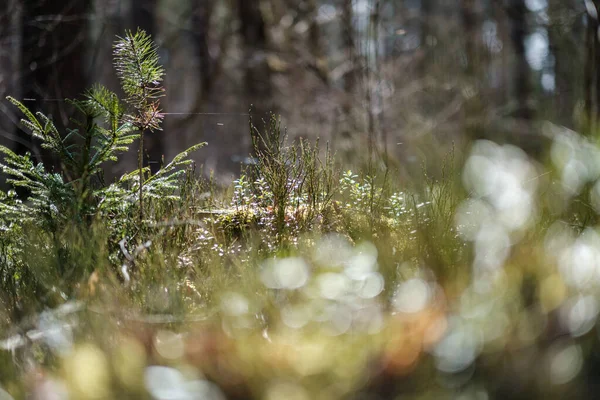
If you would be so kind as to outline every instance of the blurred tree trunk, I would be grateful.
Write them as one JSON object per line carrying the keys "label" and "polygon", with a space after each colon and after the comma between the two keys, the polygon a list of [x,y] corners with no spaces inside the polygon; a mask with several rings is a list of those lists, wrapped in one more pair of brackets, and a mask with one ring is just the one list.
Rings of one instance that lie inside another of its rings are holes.
{"label": "blurred tree trunk", "polygon": [[595,18],[588,17],[588,29],[591,29],[589,34],[591,43],[591,47],[593,47],[593,51],[592,58],[593,56],[592,83],[589,89],[593,92],[594,110],[593,114],[594,116],[594,122],[592,134],[597,135],[600,128],[600,36],[600,0],[593,0],[593,5],[596,11]]}
{"label": "blurred tree trunk", "polygon": [[306,0],[302,3],[301,16],[309,23],[308,42],[308,47],[317,67],[322,67],[323,58],[325,55],[322,42],[320,29],[317,17],[318,15],[318,0]]}
{"label": "blurred tree trunk", "polygon": [[525,42],[529,32],[528,21],[528,9],[524,0],[509,0],[507,8],[507,12],[510,23],[510,35],[514,51],[513,71],[514,93],[516,103],[516,107],[513,117],[529,120],[533,118],[534,114],[531,104],[532,98],[532,92],[530,67],[526,58],[526,46]]}
{"label": "blurred tree trunk", "polygon": [[5,0],[0,6],[0,144],[12,149],[17,138],[15,134],[18,121],[18,117],[15,109],[5,98],[9,95],[20,99],[19,86],[21,44],[20,15],[21,9],[19,0]]}
{"label": "blurred tree trunk", "polygon": [[[117,37],[125,35],[125,29],[129,26],[130,4],[121,0],[94,0],[94,17],[90,22],[90,45],[87,52],[92,77],[91,81],[99,83],[117,94],[121,99],[124,95],[113,65],[113,46]],[[122,155],[118,164],[109,166],[107,165],[104,171],[105,179],[111,181],[126,172],[131,170],[132,166],[136,165],[136,156],[130,153]]]}
{"label": "blurred tree trunk", "polygon": [[434,7],[433,4],[434,0],[421,0],[420,21],[421,26],[420,33],[421,63],[420,61],[419,71],[422,77],[425,77],[429,68],[430,68],[433,61],[432,53],[432,49],[437,43],[437,38],[435,34],[435,25],[433,21],[433,11]]}
{"label": "blurred tree trunk", "polygon": [[502,107],[506,105],[510,98],[510,63],[509,59],[510,53],[510,41],[509,22],[508,17],[501,1],[494,1],[491,9],[492,17],[496,24],[497,28],[496,39],[502,46],[498,51],[498,59],[495,60],[497,64],[495,77],[494,106],[498,107]]}
{"label": "blurred tree trunk", "polygon": [[[143,30],[152,37],[156,43],[157,34],[155,14],[156,10],[157,0],[132,0],[131,19],[134,33],[138,28]],[[148,166],[153,174],[159,170],[163,163],[164,147],[163,138],[164,134],[161,132],[154,132],[146,131],[144,134],[144,144],[146,156],[143,163]]]}
{"label": "blurred tree trunk", "polygon": [[131,11],[131,19],[134,31],[140,28],[150,35],[154,36],[156,33],[156,24],[155,15],[157,0],[133,0]]}
{"label": "blurred tree trunk", "polygon": [[214,2],[206,0],[194,0],[192,16],[192,35],[199,61],[199,79],[201,86],[201,92],[199,95],[201,98],[200,104],[208,95],[212,89],[213,77],[213,67],[212,58],[209,49],[209,35],[210,23]]}
{"label": "blurred tree trunk", "polygon": [[[85,61],[90,3],[83,0],[63,2],[48,0],[23,0],[22,23],[22,75],[21,84],[22,96],[33,111],[40,111],[52,115],[57,128],[63,132],[75,110],[65,102],[64,98],[75,98],[81,95],[87,87],[87,70],[89,66]],[[31,151],[40,156],[39,152],[29,140],[29,136],[23,134],[26,144],[21,141],[17,147],[18,152]]]}
{"label": "blurred tree trunk", "polygon": [[319,25],[317,17],[318,15],[318,0],[307,0],[307,8],[306,12],[310,24],[309,33],[309,42],[312,54],[318,61],[324,56]]}
{"label": "blurred tree trunk", "polygon": [[[196,92],[190,108],[193,113],[201,113],[205,108],[207,101],[213,98],[213,90],[222,71],[227,49],[234,31],[229,27],[218,26],[219,22],[213,22],[215,6],[219,3],[214,0],[194,0],[191,5],[192,9],[190,17],[191,27],[189,36],[191,41],[192,54],[196,57],[198,69],[196,79],[199,84],[199,88]],[[177,126],[184,126],[190,123],[196,123],[197,116],[192,114],[180,120]],[[211,44],[213,48],[211,53]]]}
{"label": "blurred tree trunk", "polygon": [[359,69],[356,44],[354,20],[353,0],[341,0],[341,12],[340,25],[342,50],[344,53],[344,61],[342,65],[343,95],[341,102],[341,113],[339,117],[338,123],[340,123],[339,132],[339,142],[335,136],[333,144],[336,147],[345,162],[355,162],[357,153],[355,150],[356,146],[354,142],[357,129],[355,118],[353,111],[356,102],[357,88],[357,73]]}
{"label": "blurred tree trunk", "polygon": [[554,61],[554,74],[555,84],[554,93],[556,117],[557,122],[567,125],[574,107],[573,96],[573,89],[569,81],[569,61],[566,59],[570,52],[564,45],[566,41],[564,36],[565,24],[563,14],[565,11],[563,5],[566,0],[548,0],[548,11],[549,23],[548,28],[549,50],[553,57]]}
{"label": "blurred tree trunk", "polygon": [[[393,25],[396,34],[400,37],[400,32],[406,34],[408,27],[408,23],[410,20],[409,15],[407,15],[407,11],[404,0],[395,0],[390,2],[391,14],[390,12],[392,27]],[[401,47],[396,45],[395,41],[389,41],[384,47],[384,53],[387,59],[397,57],[401,54]]]}
{"label": "blurred tree trunk", "polygon": [[[438,51],[437,47],[439,42],[442,38],[438,37],[437,16],[438,9],[441,5],[439,1],[433,0],[421,0],[418,17],[420,28],[419,47],[415,61],[416,69],[416,80],[418,85],[421,89],[415,98],[415,108],[414,112],[422,118],[426,119],[438,114],[443,106],[450,99],[444,99],[440,94],[439,87],[439,83],[447,79],[447,73],[451,71],[445,68],[441,70],[437,64]],[[441,27],[442,32],[446,27]],[[439,56],[444,56],[441,51]],[[445,21],[445,18],[440,18]]]}
{"label": "blurred tree trunk", "polygon": [[600,27],[598,13],[600,9],[600,0],[595,0],[586,2],[587,12],[586,17],[587,21],[586,38],[586,59],[584,85],[585,94],[584,105],[588,131],[592,134],[596,134],[599,126],[600,108],[600,44],[598,36],[598,30]]}
{"label": "blurred tree trunk", "polygon": [[122,1],[118,0],[95,0],[94,9],[94,18],[92,22],[92,46],[89,51],[94,76],[94,80],[100,83],[116,93],[121,93],[121,88],[113,67],[113,45],[117,36],[123,36],[126,25],[126,17],[129,10],[124,7]]}
{"label": "blurred tree trunk", "polygon": [[344,89],[347,95],[348,100],[344,102],[344,112],[347,116],[350,112],[352,102],[352,98],[356,91],[356,74],[357,68],[356,64],[357,58],[354,30],[352,0],[342,0],[341,20],[342,38],[342,43],[346,56],[348,67],[344,76]]}
{"label": "blurred tree trunk", "polygon": [[548,13],[550,24],[548,28],[550,49],[554,62],[555,89],[554,96],[558,122],[570,126],[574,125],[576,121],[575,111],[579,100],[583,97],[584,77],[581,71],[581,65],[585,65],[585,58],[586,46],[581,45],[586,35],[586,21],[581,16],[585,9],[583,3],[578,0],[550,0],[548,4]]}
{"label": "blurred tree trunk", "polygon": [[[381,19],[381,0],[373,0],[371,4],[371,13],[369,17],[369,32],[368,39],[371,43],[368,47],[369,54],[368,55],[369,61],[367,67],[367,86],[366,90],[367,96],[366,100],[368,107],[368,125],[370,153],[374,155],[379,152],[386,167],[388,164],[388,152],[386,131],[382,129],[383,123],[383,99],[381,93],[381,71],[380,48],[380,39],[379,35]],[[382,146],[381,153],[378,148],[380,144]]]}
{"label": "blurred tree trunk", "polygon": [[238,16],[240,23],[240,32],[243,40],[244,52],[244,84],[246,95],[253,106],[253,114],[255,118],[255,123],[259,125],[261,119],[268,120],[268,113],[278,111],[274,109],[275,104],[273,98],[270,69],[267,63],[267,28],[260,9],[260,0],[237,0],[237,6]]}
{"label": "blurred tree trunk", "polygon": [[464,50],[466,58],[465,69],[466,80],[465,85],[465,105],[466,133],[472,138],[479,137],[485,106],[483,102],[486,97],[483,92],[486,82],[485,70],[487,67],[487,57],[485,57],[486,50],[482,41],[482,16],[483,6],[480,0],[461,0],[461,12],[464,40]]}
{"label": "blurred tree trunk", "polygon": [[479,81],[479,71],[481,70],[483,61],[481,33],[481,11],[482,7],[481,0],[461,0],[461,13],[465,40],[466,70],[468,76]]}

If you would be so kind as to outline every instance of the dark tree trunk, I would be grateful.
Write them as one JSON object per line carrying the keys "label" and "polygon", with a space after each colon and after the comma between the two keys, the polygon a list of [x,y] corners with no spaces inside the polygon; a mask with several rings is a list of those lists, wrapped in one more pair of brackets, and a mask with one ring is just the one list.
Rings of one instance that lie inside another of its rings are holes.
{"label": "dark tree trunk", "polygon": [[156,0],[133,0],[131,12],[131,20],[134,32],[138,28],[143,30],[150,35],[154,36],[156,32],[155,9],[156,11]]}
{"label": "dark tree trunk", "polygon": [[504,107],[510,99],[510,47],[508,44],[510,43],[509,20],[505,10],[501,1],[494,1],[491,8],[492,17],[496,23],[497,29],[496,39],[502,44],[498,57],[499,70],[496,74],[495,78],[497,78],[496,87],[492,101],[495,107]]}
{"label": "dark tree trunk", "polygon": [[484,95],[485,84],[486,82],[485,71],[487,59],[486,55],[486,51],[482,42],[482,16],[483,6],[480,0],[461,0],[461,12],[464,40],[465,68],[465,76],[466,80],[465,84],[467,96],[465,100],[464,114],[466,123],[465,126],[466,133],[472,138],[480,137],[483,114],[485,106],[484,99],[489,97]]}
{"label": "dark tree trunk", "polygon": [[212,89],[214,64],[209,49],[209,36],[210,22],[212,11],[214,4],[212,1],[202,0],[195,0],[194,7],[192,14],[192,37],[197,50],[197,54],[199,62],[199,75],[201,87],[200,97],[206,98]]}
{"label": "dark tree trunk", "polygon": [[259,0],[237,0],[238,15],[240,23],[240,33],[243,39],[244,51],[244,84],[246,95],[253,107],[253,114],[257,123],[262,119],[268,120],[268,113],[278,111],[274,109],[274,102],[272,98],[273,92],[271,83],[270,70],[268,66],[266,58],[267,52],[267,31],[265,22],[260,9]]}
{"label": "dark tree trunk", "polygon": [[[87,87],[87,74],[89,66],[85,61],[88,26],[89,1],[80,0],[62,1],[40,0],[23,0],[22,5],[22,69],[23,75],[21,81],[22,96],[33,111],[41,111],[47,114],[51,114],[58,129],[63,132],[75,111],[63,99],[79,97]],[[26,145],[21,140],[17,147],[18,152],[31,151],[40,154],[33,143],[27,141],[29,136],[23,135]]]}
{"label": "dark tree trunk", "polygon": [[554,62],[553,69],[555,80],[553,116],[558,123],[571,127],[574,125],[574,112],[578,99],[582,98],[583,76],[580,66],[585,64],[585,58],[586,46],[580,45],[585,38],[586,22],[581,16],[583,3],[576,0],[549,0],[548,7],[549,26],[548,31],[550,52]]}
{"label": "dark tree trunk", "polygon": [[343,0],[342,3],[341,24],[342,36],[342,42],[346,53],[346,57],[349,67],[344,77],[344,88],[349,100],[345,101],[344,108],[344,113],[349,115],[352,101],[351,100],[356,91],[356,76],[357,66],[355,37],[354,33],[353,12],[352,0]]}
{"label": "dark tree trunk", "polygon": [[353,111],[356,102],[358,80],[357,75],[359,70],[355,34],[353,4],[352,0],[341,0],[341,11],[340,26],[342,47],[345,53],[345,65],[343,77],[343,85],[344,95],[341,100],[341,112],[339,116],[339,138],[335,137],[333,144],[336,149],[344,160],[349,162],[355,161],[356,155],[355,134],[357,130],[355,118]]}
{"label": "dark tree trunk", "polygon": [[474,78],[478,81],[480,77],[478,72],[481,70],[483,60],[481,34],[481,11],[482,7],[481,0],[461,0],[461,12],[465,40],[466,70],[467,76]]}
{"label": "dark tree trunk", "polygon": [[561,4],[564,0],[548,0],[548,14],[550,21],[548,29],[549,46],[549,50],[553,57],[554,61],[553,69],[555,82],[554,97],[555,100],[554,105],[557,116],[557,122],[566,123],[569,119],[569,115],[572,110],[572,91],[568,82],[568,72],[565,68],[567,63],[564,57],[568,50],[564,48],[563,22],[561,18],[562,12]]}
{"label": "dark tree trunk", "polygon": [[94,81],[98,82],[113,91],[122,95],[122,92],[113,65],[113,46],[117,37],[124,35],[127,22],[127,11],[120,0],[95,0],[94,19],[92,23],[92,45],[88,52],[92,65],[94,77]]}
{"label": "dark tree trunk", "polygon": [[309,24],[308,43],[308,47],[318,67],[321,65],[317,64],[321,61],[325,54],[322,41],[320,29],[317,17],[319,5],[317,0],[305,0],[302,4],[301,15]]}
{"label": "dark tree trunk", "polygon": [[513,115],[514,117],[528,120],[533,118],[534,114],[531,104],[532,89],[530,79],[530,67],[526,58],[526,48],[525,41],[529,32],[528,23],[528,10],[524,0],[509,0],[507,11],[510,23],[510,34],[514,52],[513,74],[514,86],[514,95],[516,103],[516,109]]}
{"label": "dark tree trunk", "polygon": [[598,91],[600,69],[598,63],[600,48],[599,42],[597,34],[600,24],[598,20],[598,4],[600,1],[595,0],[592,5],[596,10],[589,9],[586,15],[587,19],[586,40],[586,58],[584,84],[584,103],[587,126],[588,130],[593,134],[598,130],[598,119],[600,115]]}
{"label": "dark tree trunk", "polygon": [[426,76],[427,72],[433,61],[433,48],[437,42],[435,30],[435,24],[433,20],[434,10],[434,0],[421,0],[420,21],[421,28],[420,29],[420,36],[421,60],[419,68],[422,77]]}
{"label": "dark tree trunk", "polygon": [[10,148],[14,147],[15,140],[17,140],[16,133],[17,122],[19,118],[14,107],[4,98],[9,95],[20,99],[20,89],[19,84],[21,44],[20,15],[21,9],[19,0],[5,0],[0,6],[0,122],[0,144]]}
{"label": "dark tree trunk", "polygon": [[310,22],[309,37],[309,43],[312,53],[315,58],[319,59],[324,56],[324,52],[322,47],[321,36],[319,26],[317,18],[318,10],[318,0],[307,0],[307,14]]}
{"label": "dark tree trunk", "polygon": [[592,90],[594,78],[593,74],[595,61],[594,53],[595,47],[595,36],[594,27],[595,21],[588,12],[587,17],[586,42],[586,61],[584,75],[584,101],[585,115],[588,120],[587,122],[591,124],[595,118],[595,101]]}
{"label": "dark tree trunk", "polygon": [[[156,35],[157,33],[155,15],[157,0],[134,0],[132,4],[131,19],[134,32],[138,29],[144,30],[148,34],[156,41]],[[144,165],[149,166],[152,174],[156,173],[162,165],[164,152],[163,133],[146,131],[144,134],[144,146],[146,150],[146,157],[144,157]]]}
{"label": "dark tree trunk", "polygon": [[600,0],[593,0],[593,7],[595,7],[595,13],[588,9],[587,20],[587,36],[588,58],[588,68],[586,80],[586,86],[589,93],[587,97],[588,107],[588,115],[591,134],[596,135],[600,127],[600,39],[598,36],[600,25],[599,15],[600,11]]}
{"label": "dark tree trunk", "polygon": [[[593,116],[594,114],[594,120],[593,124],[594,129],[592,132],[593,136],[597,134],[600,127],[600,40],[599,36],[600,30],[600,21],[598,17],[600,10],[600,0],[593,0],[593,3],[596,9],[596,18],[588,18],[590,33],[591,46],[593,47],[593,55],[592,84],[590,89],[593,93],[594,109]],[[592,28],[594,32],[590,32]]]}
{"label": "dark tree trunk", "polygon": [[380,86],[381,79],[380,40],[379,34],[381,19],[381,0],[373,0],[371,5],[369,41],[371,41],[374,51],[368,58],[373,58],[368,62],[367,75],[367,85],[368,125],[370,154],[369,161],[371,165],[371,154],[374,156],[378,151],[379,144],[382,146],[381,155],[386,168],[388,164],[388,152],[386,131],[382,129],[383,125],[383,99]]}

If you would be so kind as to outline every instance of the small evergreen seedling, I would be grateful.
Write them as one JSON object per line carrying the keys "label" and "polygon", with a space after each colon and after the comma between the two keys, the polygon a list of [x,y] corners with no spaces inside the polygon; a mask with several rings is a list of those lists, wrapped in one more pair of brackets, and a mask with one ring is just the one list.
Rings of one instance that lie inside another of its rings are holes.
{"label": "small evergreen seedling", "polygon": [[164,94],[164,89],[161,85],[165,71],[159,64],[157,49],[150,36],[140,29],[134,34],[130,31],[115,44],[114,51],[116,71],[121,81],[122,87],[127,97],[125,101],[133,107],[132,113],[126,115],[126,119],[136,127],[139,135],[138,163],[139,183],[139,203],[140,221],[143,220],[144,213],[143,200],[144,169],[143,165],[144,145],[144,132],[159,130],[162,117],[159,106],[159,100]]}
{"label": "small evergreen seedling", "polygon": [[[97,85],[85,93],[82,100],[69,100],[79,113],[80,117],[71,121],[76,125],[65,133],[59,132],[51,118],[40,112],[34,114],[24,104],[9,96],[9,101],[16,105],[25,116],[22,123],[31,136],[41,141],[41,146],[57,156],[62,166],[60,173],[51,172],[41,163],[35,164],[29,154],[19,155],[0,145],[0,151],[6,156],[0,166],[8,178],[7,182],[13,186],[27,189],[31,194],[28,202],[18,203],[19,210],[12,208],[10,213],[0,213],[3,220],[16,216],[19,223],[24,221],[45,222],[45,228],[52,226],[55,231],[63,222],[88,220],[92,217],[116,217],[135,204],[132,196],[136,191],[140,218],[144,217],[144,196],[165,199],[174,199],[177,188],[177,180],[185,172],[182,167],[192,162],[187,158],[190,153],[205,145],[200,143],[181,153],[154,175],[149,177],[149,170],[143,166],[143,132],[159,130],[162,117],[159,108],[159,99],[164,95],[164,88],[160,85],[165,71],[159,64],[157,50],[150,37],[140,29],[136,34],[128,32],[114,44],[115,67],[126,95],[125,104],[119,100],[117,95],[101,85]],[[124,175],[117,182],[106,185],[103,178],[103,168],[107,162],[117,162],[119,154],[128,151],[129,146],[139,138],[138,159],[138,170]]]}
{"label": "small evergreen seedling", "polygon": [[[103,235],[112,244],[140,233],[140,227],[133,215],[139,214],[140,220],[145,218],[143,198],[152,198],[157,203],[179,199],[178,190],[187,165],[192,162],[187,156],[206,144],[200,143],[184,151],[153,175],[142,164],[143,150],[143,131],[159,131],[162,118],[159,109],[159,100],[165,90],[160,85],[164,71],[158,63],[156,48],[147,34],[140,30],[135,34],[129,32],[115,44],[115,66],[127,98],[122,102],[115,93],[99,85],[93,87],[77,100],[68,100],[77,113],[70,128],[60,131],[54,124],[51,117],[40,112],[34,113],[13,97],[7,97],[23,114],[22,124],[27,132],[60,161],[61,171],[51,171],[42,163],[36,163],[29,154],[20,155],[0,145],[0,151],[4,156],[0,166],[11,188],[23,188],[30,194],[24,202],[16,197],[14,190],[4,193],[0,191],[0,233],[11,232],[7,237],[21,249],[27,248],[30,239],[26,232],[34,233],[38,241],[29,246],[59,255],[54,272],[61,271],[61,280],[77,279],[86,268],[75,257],[81,250],[76,241],[68,241],[66,237],[78,237],[82,243],[92,239],[96,219],[102,221]],[[23,279],[36,266],[23,258],[26,251],[18,253],[12,250],[3,254],[6,260],[0,264],[0,292],[4,290],[16,295],[19,285],[5,283]],[[138,169],[124,175],[112,183],[105,182],[103,172],[106,165],[117,161],[120,154],[127,151],[136,138],[140,140]],[[39,274],[39,282],[46,282],[48,278]],[[25,272],[16,271],[18,264]],[[0,236],[0,249],[4,246]]]}

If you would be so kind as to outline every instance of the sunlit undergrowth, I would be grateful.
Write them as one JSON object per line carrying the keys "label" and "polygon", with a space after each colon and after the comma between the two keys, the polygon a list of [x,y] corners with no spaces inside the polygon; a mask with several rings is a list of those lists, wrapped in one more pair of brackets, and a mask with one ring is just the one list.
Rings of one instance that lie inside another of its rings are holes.
{"label": "sunlit undergrowth", "polygon": [[[574,132],[557,131],[546,162],[535,161],[517,147],[478,140],[465,153],[451,152],[437,167],[436,177],[425,175],[417,182],[401,181],[392,170],[373,174],[340,169],[327,149],[309,141],[289,142],[277,118],[250,125],[256,160],[227,191],[217,190],[211,182],[200,179],[184,153],[153,175],[144,167],[108,184],[102,178],[102,163],[110,162],[142,135],[150,117],[155,130],[160,119],[156,91],[148,90],[154,101],[137,100],[130,112],[106,89],[96,88],[75,104],[83,115],[78,130],[58,133],[46,116],[32,114],[15,100],[25,115],[27,128],[63,161],[63,172],[53,172],[5,149],[4,172],[13,186],[27,188],[30,197],[23,201],[12,190],[0,195],[0,398],[48,398],[263,399],[500,398],[593,397],[598,351],[597,321],[600,310],[600,234],[596,226],[600,203],[600,147]],[[141,32],[120,41],[133,46],[140,39],[148,52],[155,51]]]}

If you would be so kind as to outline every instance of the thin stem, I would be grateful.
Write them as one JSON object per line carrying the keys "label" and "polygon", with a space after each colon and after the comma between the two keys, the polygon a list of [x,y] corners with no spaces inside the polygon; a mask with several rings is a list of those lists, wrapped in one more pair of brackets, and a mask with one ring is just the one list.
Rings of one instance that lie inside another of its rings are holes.
{"label": "thin stem", "polygon": [[138,156],[139,181],[139,192],[140,214],[140,223],[143,222],[144,215],[143,200],[143,184],[144,180],[143,167],[144,141],[144,129],[140,129],[140,142]]}

